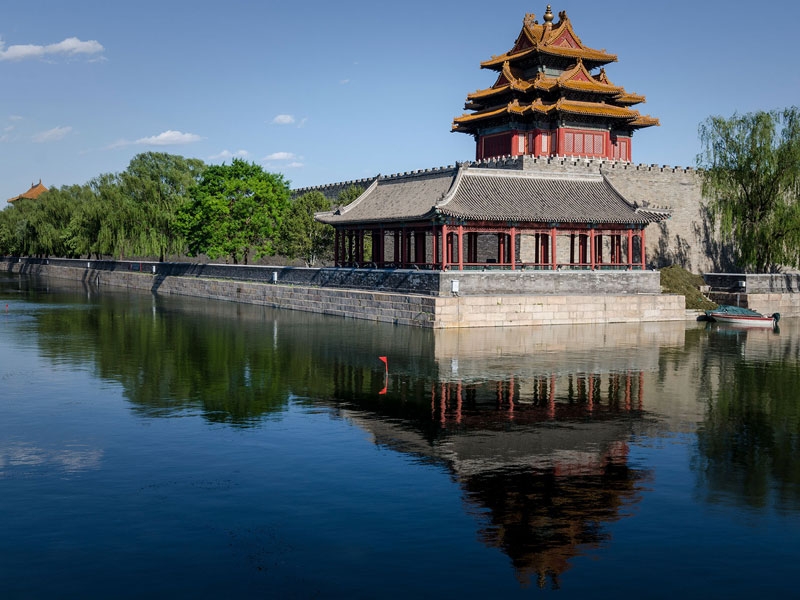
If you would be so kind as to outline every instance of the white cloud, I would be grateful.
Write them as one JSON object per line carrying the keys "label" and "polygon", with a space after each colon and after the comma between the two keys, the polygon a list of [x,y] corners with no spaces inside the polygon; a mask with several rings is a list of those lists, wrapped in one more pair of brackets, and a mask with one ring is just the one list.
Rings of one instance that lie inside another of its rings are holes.
{"label": "white cloud", "polygon": [[69,37],[60,42],[47,45],[23,44],[6,46],[4,41],[0,38],[0,60],[15,61],[29,59],[42,58],[46,56],[62,56],[73,57],[79,55],[99,55],[104,51],[104,47],[96,40],[83,41],[75,37]]}
{"label": "white cloud", "polygon": [[138,144],[162,146],[194,143],[202,140],[203,138],[196,134],[188,133],[172,130],[167,130],[157,135],[138,139],[134,143]]}
{"label": "white cloud", "polygon": [[61,140],[73,130],[71,126],[63,127],[59,126],[49,130],[40,132],[32,136],[32,141],[38,143],[42,143]]}
{"label": "white cloud", "polygon": [[274,124],[285,125],[292,124],[296,121],[293,115],[285,114],[279,114],[273,118],[272,123]]}
{"label": "white cloud", "polygon": [[350,83],[350,79],[343,79],[339,81],[340,85],[345,85]]}
{"label": "white cloud", "polygon": [[214,161],[219,160],[225,160],[231,158],[245,158],[249,156],[249,152],[245,150],[239,150],[235,152],[231,152],[226,149],[221,152],[213,156],[208,157],[208,160]]}
{"label": "white cloud", "polygon": [[12,121],[19,121],[23,119],[23,117],[18,115],[11,115],[7,118]]}
{"label": "white cloud", "polygon": [[299,168],[304,167],[304,163],[296,161],[286,164],[284,168]]}
{"label": "white cloud", "polygon": [[298,157],[294,153],[288,152],[275,152],[263,158],[264,161],[279,160],[292,160]]}

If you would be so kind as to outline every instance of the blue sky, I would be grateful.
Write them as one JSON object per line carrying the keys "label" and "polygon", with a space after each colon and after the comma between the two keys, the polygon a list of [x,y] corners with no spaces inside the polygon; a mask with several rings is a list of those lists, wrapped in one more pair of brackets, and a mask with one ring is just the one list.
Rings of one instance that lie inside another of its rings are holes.
{"label": "blue sky", "polygon": [[[28,0],[0,6],[0,201],[23,192],[40,178],[49,187],[83,183],[102,173],[123,171],[135,153],[158,150],[218,163],[239,156],[285,175],[294,188],[447,165],[475,157],[472,137],[449,132],[453,118],[462,114],[467,93],[491,86],[495,74],[479,68],[479,62],[511,49],[526,13],[544,14],[547,1],[494,3],[483,0],[379,2],[357,0],[289,2],[142,0],[136,3],[111,0]],[[606,69],[611,82],[648,98],[637,110],[660,119],[662,126],[638,131],[633,142],[633,162],[693,166],[698,149],[697,126],[705,117],[800,105],[799,3],[794,0],[755,3],[740,1],[605,2],[570,0],[552,4],[554,14],[565,9],[583,43],[618,55]]]}

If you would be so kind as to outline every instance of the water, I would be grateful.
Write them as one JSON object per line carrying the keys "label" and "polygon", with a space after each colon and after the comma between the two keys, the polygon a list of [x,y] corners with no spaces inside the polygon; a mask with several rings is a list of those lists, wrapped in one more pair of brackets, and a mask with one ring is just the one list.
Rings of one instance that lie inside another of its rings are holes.
{"label": "water", "polygon": [[277,597],[523,597],[556,591],[561,597],[605,596],[627,591],[653,598],[783,596],[795,595],[794,567],[800,558],[800,408],[800,331],[794,319],[782,320],[780,333],[678,323],[434,332],[186,298],[168,298],[0,275],[0,595],[4,598]]}

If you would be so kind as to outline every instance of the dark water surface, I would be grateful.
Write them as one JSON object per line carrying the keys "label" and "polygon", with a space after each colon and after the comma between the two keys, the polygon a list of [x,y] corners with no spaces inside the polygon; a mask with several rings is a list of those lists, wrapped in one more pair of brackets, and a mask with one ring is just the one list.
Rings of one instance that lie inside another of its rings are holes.
{"label": "dark water surface", "polygon": [[676,323],[435,332],[187,298],[164,298],[0,274],[0,598],[89,598],[530,597],[555,592],[562,597],[607,597],[624,591],[648,598],[798,596],[796,570],[800,558],[800,329],[796,320],[782,320],[780,333]]}

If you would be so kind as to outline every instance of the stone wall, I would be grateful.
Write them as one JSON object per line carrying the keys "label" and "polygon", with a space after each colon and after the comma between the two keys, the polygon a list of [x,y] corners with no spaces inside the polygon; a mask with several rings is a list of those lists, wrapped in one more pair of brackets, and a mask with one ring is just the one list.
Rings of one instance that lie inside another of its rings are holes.
{"label": "stone wall", "polygon": [[111,286],[131,288],[155,293],[194,296],[218,300],[232,301],[353,318],[440,329],[480,327],[535,326],[541,325],[685,320],[684,300],[683,296],[652,294],[601,295],[593,294],[552,295],[492,294],[469,296],[444,295],[438,296],[365,290],[326,288],[240,280],[154,274],[146,269],[134,270],[94,269],[83,260],[81,265],[60,266],[40,261],[0,261],[2,267],[11,272],[82,281],[91,286]]}
{"label": "stone wall", "polygon": [[800,274],[793,273],[760,274],[714,273],[704,273],[703,278],[712,292],[751,293],[797,293],[800,289]]}
{"label": "stone wall", "polygon": [[26,272],[38,265],[83,269],[96,273],[143,273],[163,279],[169,277],[238,280],[281,285],[348,289],[437,296],[453,294],[453,281],[458,281],[458,295],[511,294],[583,294],[644,294],[660,292],[660,274],[654,271],[626,271],[622,270],[592,271],[506,270],[434,271],[402,269],[317,268],[208,264],[81,260],[71,259],[20,259],[20,272]]}

